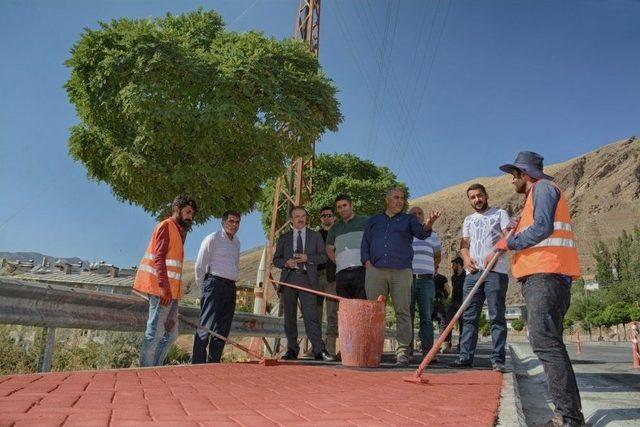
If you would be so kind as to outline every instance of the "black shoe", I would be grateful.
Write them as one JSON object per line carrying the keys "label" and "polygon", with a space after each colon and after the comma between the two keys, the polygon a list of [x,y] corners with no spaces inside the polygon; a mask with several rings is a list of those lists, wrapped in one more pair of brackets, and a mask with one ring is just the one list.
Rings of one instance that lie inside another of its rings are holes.
{"label": "black shoe", "polygon": [[456,360],[448,365],[448,366],[453,368],[464,369],[473,368],[473,366],[471,362],[467,361]]}
{"label": "black shoe", "polygon": [[289,350],[280,358],[283,360],[297,360],[297,354],[292,351],[293,350]]}
{"label": "black shoe", "polygon": [[321,353],[320,353],[315,356],[315,360],[320,360],[328,362],[333,362],[337,361],[337,358],[329,353],[325,350],[322,350]]}

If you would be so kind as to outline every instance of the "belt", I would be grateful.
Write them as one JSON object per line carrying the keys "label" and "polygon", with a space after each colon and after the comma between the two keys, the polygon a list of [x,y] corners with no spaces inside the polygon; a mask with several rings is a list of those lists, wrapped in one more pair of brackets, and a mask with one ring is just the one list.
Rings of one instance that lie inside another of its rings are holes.
{"label": "belt", "polygon": [[220,276],[214,275],[212,275],[213,279],[218,280],[225,282],[229,284],[231,284],[235,285],[236,282],[230,279],[225,278]]}
{"label": "belt", "polygon": [[340,271],[356,271],[361,270],[365,268],[364,266],[351,266],[353,267],[349,267],[342,270]]}
{"label": "belt", "polygon": [[303,275],[307,275],[307,271],[303,269],[289,269],[289,271],[295,273]]}
{"label": "belt", "polygon": [[433,279],[433,274],[413,274],[413,278],[416,279]]}

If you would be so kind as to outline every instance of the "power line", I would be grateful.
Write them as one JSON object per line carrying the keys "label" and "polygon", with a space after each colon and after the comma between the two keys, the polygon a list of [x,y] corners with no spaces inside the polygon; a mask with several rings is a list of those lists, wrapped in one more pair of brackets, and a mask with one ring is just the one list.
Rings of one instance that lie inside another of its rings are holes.
{"label": "power line", "polygon": [[261,0],[254,0],[254,2],[246,8],[245,8],[243,12],[239,15],[232,21],[226,26],[229,27],[231,26],[240,19],[251,9]]}
{"label": "power line", "polygon": [[[422,94],[419,100],[418,108],[416,110],[416,117],[418,116],[422,108],[422,105],[426,95],[429,81],[432,74],[434,64],[437,57],[438,52],[440,44],[444,31],[451,6],[451,1],[449,1],[445,13],[438,37],[435,45],[434,52],[431,58],[431,63],[429,64],[427,76],[420,92],[418,92]],[[409,132],[409,136],[412,137],[415,133],[415,126],[416,122],[415,120]],[[407,150],[404,150],[400,158],[400,162],[404,157],[404,153]],[[418,143],[418,149],[421,149],[421,147]]]}

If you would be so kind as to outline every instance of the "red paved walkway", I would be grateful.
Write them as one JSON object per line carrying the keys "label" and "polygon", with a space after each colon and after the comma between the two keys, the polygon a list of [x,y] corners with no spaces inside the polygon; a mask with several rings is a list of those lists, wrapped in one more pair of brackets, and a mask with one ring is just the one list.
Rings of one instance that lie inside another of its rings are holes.
{"label": "red paved walkway", "polygon": [[492,426],[497,413],[502,375],[489,371],[475,371],[451,374],[432,374],[425,376],[431,383],[427,385],[416,385],[401,380],[411,372],[387,371],[361,371],[319,366],[290,365],[270,367],[239,363],[215,365],[183,366],[148,369],[70,372],[0,377],[0,426],[155,426],[338,426],[429,425]]}

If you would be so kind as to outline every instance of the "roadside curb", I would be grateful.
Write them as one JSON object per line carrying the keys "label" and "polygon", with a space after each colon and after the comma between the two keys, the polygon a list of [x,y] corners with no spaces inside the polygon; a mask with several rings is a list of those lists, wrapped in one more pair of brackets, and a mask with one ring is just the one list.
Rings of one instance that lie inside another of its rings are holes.
{"label": "roadside curb", "polygon": [[507,360],[507,367],[511,370],[503,375],[503,384],[501,389],[498,416],[495,425],[504,427],[509,426],[514,426],[527,427],[525,419],[518,387],[517,375],[513,361],[517,357],[511,345],[508,343],[509,353]]}

